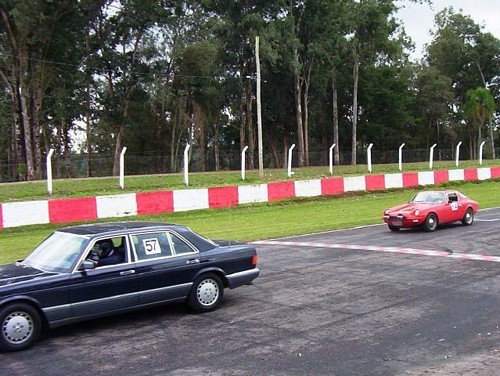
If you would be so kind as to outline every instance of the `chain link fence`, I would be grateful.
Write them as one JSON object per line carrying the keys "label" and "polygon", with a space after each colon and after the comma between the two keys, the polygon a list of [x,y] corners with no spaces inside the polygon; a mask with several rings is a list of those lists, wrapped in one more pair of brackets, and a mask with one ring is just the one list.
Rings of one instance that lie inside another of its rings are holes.
{"label": "chain link fence", "polygon": [[[77,178],[113,176],[113,169],[114,159],[112,155],[95,154],[90,157],[86,154],[73,154],[66,158],[54,155],[52,159],[53,178]],[[183,154],[178,155],[172,160],[171,156],[154,153],[144,153],[140,155],[131,153],[125,153],[125,175],[142,175],[176,173],[183,171]],[[216,159],[214,151],[207,148],[204,170],[201,162],[199,152],[195,149],[190,153],[189,172],[214,171],[224,170],[228,171],[241,170],[241,153],[237,151],[221,151]],[[0,161],[0,182],[11,182],[24,180],[26,165],[10,165],[4,161]],[[381,151],[371,149],[372,165],[399,163],[399,150]],[[264,168],[286,168],[288,157],[287,152],[276,152],[264,154]],[[412,163],[429,161],[429,150],[423,149],[402,149],[402,163]],[[321,152],[315,151],[309,153],[309,166],[329,166],[329,152],[326,150]],[[455,161],[455,149],[435,149],[433,161]],[[252,155],[247,152],[246,159],[246,169],[258,168],[258,156],[256,150],[253,155],[254,163],[251,163]],[[351,152],[340,153],[340,165],[351,165]],[[357,164],[367,164],[367,150],[360,150],[357,154]],[[461,148],[460,153],[460,160],[470,160],[475,159],[467,148]],[[296,148],[292,153],[292,167],[298,167],[298,153]],[[483,159],[491,159],[491,149],[484,148]],[[46,164],[42,163],[43,179],[46,178]],[[496,155],[500,156],[500,148],[496,148]]]}

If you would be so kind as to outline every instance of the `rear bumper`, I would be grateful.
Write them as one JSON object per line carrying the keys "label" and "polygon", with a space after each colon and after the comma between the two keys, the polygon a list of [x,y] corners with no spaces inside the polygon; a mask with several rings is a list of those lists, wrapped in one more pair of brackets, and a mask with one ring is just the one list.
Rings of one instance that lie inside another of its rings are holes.
{"label": "rear bumper", "polygon": [[259,276],[260,272],[259,268],[255,268],[251,269],[227,275],[226,274],[226,278],[228,282],[229,288],[233,289],[239,286],[250,284],[251,282]]}

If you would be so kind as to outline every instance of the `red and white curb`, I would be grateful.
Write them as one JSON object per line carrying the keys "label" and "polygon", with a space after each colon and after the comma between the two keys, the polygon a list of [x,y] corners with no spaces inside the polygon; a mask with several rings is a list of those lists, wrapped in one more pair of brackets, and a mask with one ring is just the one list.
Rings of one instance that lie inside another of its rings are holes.
{"label": "red and white curb", "polygon": [[263,184],[178,190],[168,190],[122,194],[106,196],[53,199],[22,202],[0,203],[0,229],[5,228],[37,224],[82,222],[105,218],[168,213],[205,209],[224,208],[242,204],[268,202],[296,197],[307,197],[337,195],[355,191],[372,191],[396,188],[411,188],[419,186],[439,184],[450,181],[477,181],[500,178],[500,166],[496,167],[397,173],[344,177],[335,177],[298,181],[288,181]]}
{"label": "red and white curb", "polygon": [[303,247],[320,248],[341,249],[358,250],[391,253],[409,254],[414,255],[426,256],[443,257],[457,259],[472,260],[492,262],[500,262],[500,257],[496,256],[481,255],[477,254],[455,253],[451,253],[444,251],[437,251],[399,247],[389,247],[362,245],[338,244],[315,242],[305,242],[279,241],[272,240],[268,241],[256,241],[251,243],[255,245],[275,245],[282,246]]}

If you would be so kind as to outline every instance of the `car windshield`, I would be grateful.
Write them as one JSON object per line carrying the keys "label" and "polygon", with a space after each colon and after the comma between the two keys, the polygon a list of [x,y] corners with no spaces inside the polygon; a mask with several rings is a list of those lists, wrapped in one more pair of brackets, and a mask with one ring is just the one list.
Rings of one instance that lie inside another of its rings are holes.
{"label": "car windshield", "polygon": [[439,192],[418,192],[414,197],[414,198],[410,201],[414,203],[418,202],[435,203],[440,203],[444,202],[444,194]]}
{"label": "car windshield", "polygon": [[23,264],[43,271],[59,273],[64,272],[69,272],[78,259],[87,241],[85,237],[60,232],[56,232],[47,238],[39,245],[35,249],[22,263]]}

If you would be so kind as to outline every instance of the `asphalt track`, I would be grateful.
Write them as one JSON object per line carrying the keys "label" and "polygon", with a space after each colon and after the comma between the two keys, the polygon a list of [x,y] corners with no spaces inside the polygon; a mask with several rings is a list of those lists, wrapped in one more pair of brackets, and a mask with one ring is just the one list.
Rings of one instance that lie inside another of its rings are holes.
{"label": "asphalt track", "polygon": [[0,354],[0,375],[339,375],[497,375],[500,365],[500,207],[479,212],[473,226],[449,225],[431,234],[418,230],[392,233],[383,225],[258,242],[261,275],[254,284],[226,292],[223,304],[218,311],[200,315],[191,314],[181,305],[171,305],[79,324],[57,329],[44,336],[36,346],[24,352]]}

